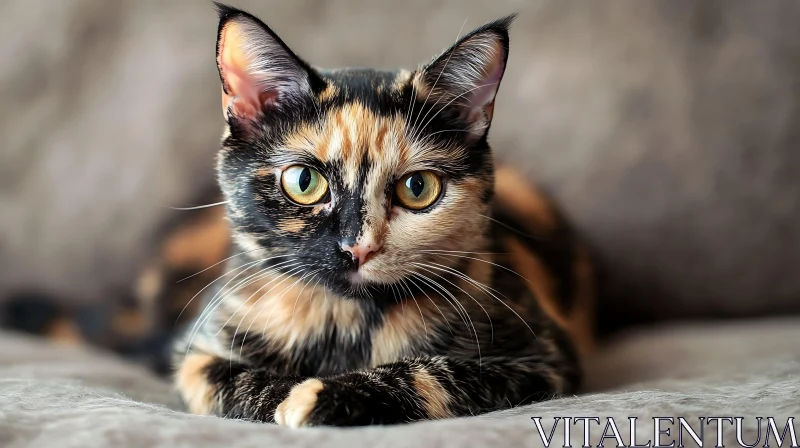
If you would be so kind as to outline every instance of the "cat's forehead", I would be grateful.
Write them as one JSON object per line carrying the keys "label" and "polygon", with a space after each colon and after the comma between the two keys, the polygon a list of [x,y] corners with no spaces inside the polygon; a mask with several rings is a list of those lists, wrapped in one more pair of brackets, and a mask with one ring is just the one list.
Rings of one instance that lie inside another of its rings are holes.
{"label": "cat's forehead", "polygon": [[367,68],[343,68],[339,69],[319,70],[320,75],[327,82],[328,87],[321,95],[322,99],[335,102],[340,104],[357,101],[375,108],[375,112],[391,112],[385,109],[396,105],[400,102],[403,91],[408,87],[411,80],[412,72],[403,69],[391,70],[379,70]]}
{"label": "cat's forehead", "polygon": [[328,86],[318,94],[318,105],[317,116],[300,126],[296,126],[285,138],[282,156],[288,159],[310,157],[325,165],[337,168],[341,177],[348,186],[354,187],[368,170],[397,175],[412,171],[435,168],[439,159],[458,157],[458,147],[444,152],[432,150],[422,138],[415,138],[414,119],[420,118],[408,112],[407,101],[403,101],[404,89],[408,89],[411,73],[407,71],[382,71],[366,69],[345,69],[321,72]]}

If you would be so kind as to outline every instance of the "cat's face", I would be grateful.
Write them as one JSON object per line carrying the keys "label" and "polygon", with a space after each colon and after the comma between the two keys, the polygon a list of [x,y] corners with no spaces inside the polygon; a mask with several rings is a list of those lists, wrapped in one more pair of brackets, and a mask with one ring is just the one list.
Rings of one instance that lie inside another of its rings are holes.
{"label": "cat's face", "polygon": [[291,52],[263,22],[238,10],[221,6],[217,61],[223,86],[223,111],[229,124],[218,163],[220,183],[228,201],[228,210],[238,244],[256,259],[270,257],[283,271],[322,283],[342,296],[360,297],[415,289],[427,277],[431,282],[460,259],[440,251],[473,251],[482,250],[493,183],[493,164],[486,137],[491,120],[495,95],[505,67],[508,49],[507,18],[471,32],[434,61],[415,71],[384,72],[364,69],[314,70]]}

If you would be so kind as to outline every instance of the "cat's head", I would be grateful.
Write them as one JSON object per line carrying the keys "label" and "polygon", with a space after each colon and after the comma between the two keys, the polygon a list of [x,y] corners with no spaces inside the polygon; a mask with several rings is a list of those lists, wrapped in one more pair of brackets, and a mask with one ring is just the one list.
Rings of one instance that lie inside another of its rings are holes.
{"label": "cat's head", "polygon": [[493,193],[493,162],[487,139],[497,91],[505,69],[509,46],[508,29],[512,16],[487,24],[468,34],[434,60],[412,72],[360,69],[318,70],[303,61],[258,18],[239,10],[218,4],[220,15],[217,48],[217,62],[222,84],[223,112],[228,124],[218,162],[219,180],[226,199],[236,241],[257,258],[276,257],[271,260],[288,272],[322,280],[324,284],[343,296],[370,296],[398,286],[415,271],[428,279],[437,279],[437,270],[455,265],[459,258],[438,255],[433,251],[477,251],[484,248],[489,201]]}

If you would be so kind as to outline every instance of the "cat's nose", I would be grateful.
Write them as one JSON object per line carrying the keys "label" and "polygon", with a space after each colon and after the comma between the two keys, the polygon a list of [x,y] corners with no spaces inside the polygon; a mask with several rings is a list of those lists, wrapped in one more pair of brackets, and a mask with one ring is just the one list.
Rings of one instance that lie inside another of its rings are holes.
{"label": "cat's nose", "polygon": [[344,251],[349,253],[356,267],[359,268],[369,261],[382,246],[381,242],[375,240],[375,239],[369,237],[360,239],[350,246],[349,241],[343,241],[341,247]]}

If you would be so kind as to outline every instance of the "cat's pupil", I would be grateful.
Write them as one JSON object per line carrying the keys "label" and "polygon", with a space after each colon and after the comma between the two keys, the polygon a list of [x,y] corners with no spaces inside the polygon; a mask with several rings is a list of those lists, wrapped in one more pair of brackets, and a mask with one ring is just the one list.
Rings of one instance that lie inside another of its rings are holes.
{"label": "cat's pupil", "polygon": [[311,173],[310,169],[306,167],[302,170],[298,179],[298,184],[301,191],[304,192],[308,189],[311,181]]}
{"label": "cat's pupil", "polygon": [[418,198],[424,189],[424,179],[419,173],[415,173],[411,176],[410,176],[406,183],[407,188]]}

